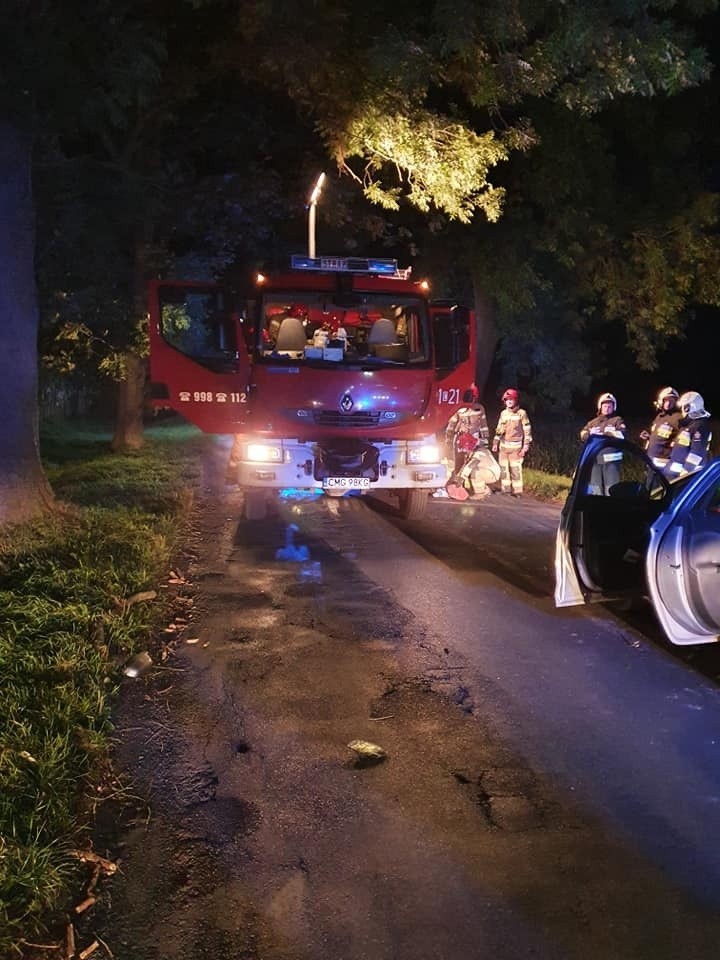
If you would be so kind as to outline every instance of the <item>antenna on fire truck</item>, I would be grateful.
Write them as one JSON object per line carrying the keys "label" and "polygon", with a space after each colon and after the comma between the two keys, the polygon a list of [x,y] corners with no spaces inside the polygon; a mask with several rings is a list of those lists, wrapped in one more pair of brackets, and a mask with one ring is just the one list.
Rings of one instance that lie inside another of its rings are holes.
{"label": "antenna on fire truck", "polygon": [[325,177],[324,171],[318,177],[309,199],[308,224],[308,256],[315,259],[316,251],[315,235],[316,215],[316,208],[317,204]]}

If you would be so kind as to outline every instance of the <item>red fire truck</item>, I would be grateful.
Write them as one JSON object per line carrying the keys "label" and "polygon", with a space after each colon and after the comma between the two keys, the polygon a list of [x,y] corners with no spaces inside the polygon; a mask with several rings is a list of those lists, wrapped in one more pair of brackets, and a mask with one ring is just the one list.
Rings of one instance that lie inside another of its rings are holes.
{"label": "red fire truck", "polygon": [[239,301],[214,283],[154,281],[150,293],[151,379],[154,405],[173,408],[205,432],[233,435],[232,469],[245,494],[245,516],[250,519],[264,517],[270,492],[284,490],[321,491],[333,496],[385,490],[396,493],[403,516],[418,517],[424,512],[429,492],[445,484],[448,474],[439,437],[452,414],[470,398],[475,368],[475,332],[470,311],[449,301],[429,301],[426,283],[411,280],[409,269],[399,270],[395,259],[295,256],[290,269],[273,276],[258,275],[253,299]]}

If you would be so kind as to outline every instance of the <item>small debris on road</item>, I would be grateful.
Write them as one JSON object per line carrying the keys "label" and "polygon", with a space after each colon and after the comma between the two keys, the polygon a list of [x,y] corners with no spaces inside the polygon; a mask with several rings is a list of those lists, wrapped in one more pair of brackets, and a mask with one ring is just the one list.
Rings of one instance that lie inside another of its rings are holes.
{"label": "small debris on road", "polygon": [[386,757],[386,752],[382,747],[369,741],[357,739],[348,743],[348,748],[354,751],[360,758],[365,759],[371,758],[376,759],[382,759]]}
{"label": "small debris on road", "polygon": [[149,653],[145,651],[138,654],[127,663],[123,671],[126,676],[133,678],[137,678],[151,666],[153,662]]}
{"label": "small debris on road", "polygon": [[82,862],[96,865],[107,875],[111,875],[115,874],[118,868],[116,863],[106,859],[92,851],[75,851],[75,856]]}
{"label": "small debris on road", "polygon": [[142,591],[132,595],[124,601],[126,609],[138,603],[153,600],[157,598],[157,592],[154,590],[150,590],[146,591]]}
{"label": "small debris on road", "polygon": [[71,960],[74,958],[76,950],[75,945],[75,933],[73,923],[68,922],[66,929],[65,960]]}
{"label": "small debris on road", "polygon": [[97,902],[97,898],[93,896],[88,896],[83,901],[76,905],[74,909],[76,914],[80,914],[92,906]]}

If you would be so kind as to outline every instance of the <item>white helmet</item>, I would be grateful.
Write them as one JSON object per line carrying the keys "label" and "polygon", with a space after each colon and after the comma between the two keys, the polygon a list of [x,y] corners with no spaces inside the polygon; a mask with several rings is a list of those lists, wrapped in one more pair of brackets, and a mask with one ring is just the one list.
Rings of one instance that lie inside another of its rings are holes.
{"label": "white helmet", "polygon": [[668,398],[672,398],[676,405],[679,397],[678,392],[673,388],[668,386],[660,390],[657,396],[655,405],[658,410],[662,410],[664,400]]}
{"label": "white helmet", "polygon": [[703,397],[698,393],[694,391],[685,392],[678,400],[678,405],[684,416],[693,419],[698,419],[710,417],[710,413],[705,410]]}
{"label": "white helmet", "polygon": [[600,395],[597,402],[597,408],[598,412],[600,412],[602,404],[606,402],[612,403],[613,407],[613,413],[617,408],[617,402],[615,396],[608,392],[607,392]]}

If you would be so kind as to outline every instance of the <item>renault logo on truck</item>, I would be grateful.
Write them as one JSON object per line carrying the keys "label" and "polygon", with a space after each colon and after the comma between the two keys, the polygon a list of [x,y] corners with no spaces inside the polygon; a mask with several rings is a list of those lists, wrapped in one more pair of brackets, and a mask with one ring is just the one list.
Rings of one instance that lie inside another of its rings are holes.
{"label": "renault logo on truck", "polygon": [[340,401],[340,407],[343,412],[347,413],[351,411],[353,407],[353,399],[349,393],[345,393],[342,397]]}

